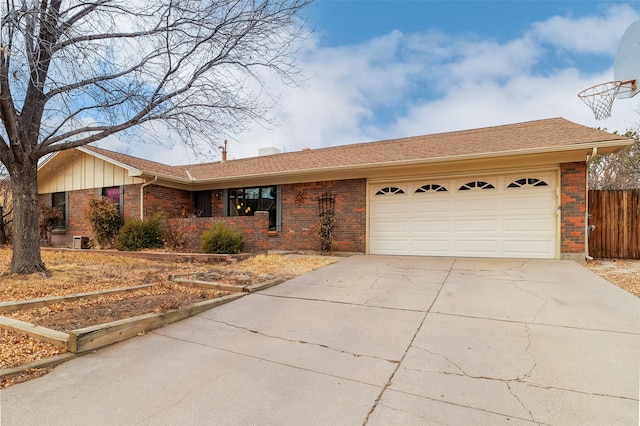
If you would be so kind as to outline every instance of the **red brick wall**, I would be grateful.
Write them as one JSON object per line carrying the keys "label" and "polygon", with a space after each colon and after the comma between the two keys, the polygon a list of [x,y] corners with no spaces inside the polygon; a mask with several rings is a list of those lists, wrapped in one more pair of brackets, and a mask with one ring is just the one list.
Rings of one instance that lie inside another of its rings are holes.
{"label": "red brick wall", "polygon": [[123,201],[122,212],[125,219],[132,217],[136,218],[140,218],[140,192],[141,184],[137,184],[133,185],[126,185],[122,187],[122,197]]}
{"label": "red brick wall", "polygon": [[270,250],[303,250],[316,251],[320,249],[314,230],[318,223],[318,198],[327,192],[335,195],[335,216],[336,222],[334,237],[337,243],[336,251],[345,252],[364,252],[366,244],[366,179],[362,179],[330,181],[281,185],[282,225],[281,230],[275,233],[270,233],[269,246]]}
{"label": "red brick wall", "polygon": [[186,217],[192,214],[194,209],[192,195],[190,191],[183,190],[155,185],[149,185],[144,188],[144,211],[145,217],[154,213],[163,213],[166,218],[175,218]]}
{"label": "red brick wall", "polygon": [[[91,236],[91,230],[85,218],[88,205],[88,200],[92,197],[100,197],[101,189],[90,189],[86,190],[71,191],[68,193],[67,220],[67,230],[54,230],[51,234],[50,245],[56,247],[73,247],[73,236]],[[51,207],[51,194],[39,194],[39,204],[44,207]]]}
{"label": "red brick wall", "polygon": [[570,256],[577,257],[585,253],[586,199],[586,165],[583,161],[578,163],[566,163],[561,165],[561,253],[563,257]]}
{"label": "red brick wall", "polygon": [[212,198],[212,208],[211,212],[213,217],[223,217],[225,214],[224,207],[224,190],[213,190],[211,198]]}
{"label": "red brick wall", "polygon": [[[50,244],[55,247],[73,247],[73,236],[83,236],[92,237],[92,232],[90,227],[85,218],[88,206],[88,202],[91,197],[100,197],[102,193],[101,187],[92,189],[71,191],[68,192],[68,204],[67,208],[68,214],[66,231],[57,230],[52,232]],[[139,218],[140,214],[140,209],[139,205],[140,201],[140,184],[136,185],[125,185],[123,188],[123,203],[122,208],[124,219],[131,217]],[[41,206],[51,206],[51,194],[39,194],[39,201]]]}
{"label": "red brick wall", "polygon": [[268,212],[256,212],[254,216],[228,217],[205,218],[201,217],[197,218],[173,218],[166,221],[167,226],[180,227],[182,232],[187,232],[189,236],[186,251],[200,252],[200,239],[204,231],[211,228],[211,224],[215,221],[224,221],[232,225],[242,234],[244,242],[242,252],[248,252],[259,253],[268,251],[268,233],[269,223]]}

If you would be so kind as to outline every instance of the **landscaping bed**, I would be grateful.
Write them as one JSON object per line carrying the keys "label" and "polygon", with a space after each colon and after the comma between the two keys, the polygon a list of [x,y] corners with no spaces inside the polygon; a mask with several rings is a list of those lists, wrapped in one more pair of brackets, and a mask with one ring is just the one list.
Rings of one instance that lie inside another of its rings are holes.
{"label": "landscaping bed", "polygon": [[[235,298],[234,294],[265,284],[270,285],[334,262],[335,258],[315,256],[286,257],[261,255],[239,262],[227,262],[214,265],[201,263],[163,262],[84,251],[46,251],[42,254],[49,273],[24,276],[3,273],[0,277],[0,305],[13,304],[5,302],[37,299],[37,307],[16,310],[0,314],[8,321],[20,321],[49,329],[58,334],[68,333],[70,350],[80,352],[105,345],[105,333],[111,330],[126,337],[144,332],[146,326],[156,327],[195,314],[216,304]],[[0,369],[8,369],[61,357],[67,350],[59,342],[52,344],[12,330],[0,330]],[[20,374],[3,375],[0,370],[0,388],[35,377],[47,371],[47,367],[30,369]],[[7,269],[10,259],[10,249],[0,247],[0,271]],[[173,282],[169,278],[177,276],[188,282],[190,277],[205,282],[200,284]],[[124,287],[136,287],[144,284],[154,284],[146,287],[122,291]],[[140,326],[127,323],[140,318]],[[60,297],[75,299],[59,301],[50,299]],[[86,294],[115,290],[108,294]],[[70,296],[79,294],[83,297]]]}
{"label": "landscaping bed", "polygon": [[169,310],[178,309],[199,302],[231,294],[232,292],[214,289],[200,289],[172,283],[164,283],[131,292],[122,292],[88,299],[84,298],[70,302],[62,302],[39,308],[21,310],[13,313],[2,314],[4,316],[62,332],[67,332],[95,325],[102,324],[155,312],[165,312]]}
{"label": "landscaping bed", "polygon": [[613,284],[634,295],[640,298],[640,261],[636,260],[613,260],[600,259],[588,261],[582,265],[599,275]]}

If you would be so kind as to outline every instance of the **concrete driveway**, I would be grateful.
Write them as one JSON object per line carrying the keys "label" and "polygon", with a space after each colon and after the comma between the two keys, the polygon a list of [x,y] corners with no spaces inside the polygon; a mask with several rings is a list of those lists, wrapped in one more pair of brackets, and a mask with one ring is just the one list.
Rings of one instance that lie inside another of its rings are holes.
{"label": "concrete driveway", "polygon": [[61,365],[47,376],[0,391],[2,425],[106,424],[275,425],[547,424],[566,425],[638,425],[640,341],[640,301],[571,261],[509,260],[356,256],[175,324]]}

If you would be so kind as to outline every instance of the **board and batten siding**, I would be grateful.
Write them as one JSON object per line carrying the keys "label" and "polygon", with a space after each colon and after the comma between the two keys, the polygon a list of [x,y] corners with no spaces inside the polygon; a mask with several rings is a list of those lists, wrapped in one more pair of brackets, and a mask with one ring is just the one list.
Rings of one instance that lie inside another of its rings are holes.
{"label": "board and batten siding", "polygon": [[47,173],[38,175],[38,194],[51,193],[134,184],[144,183],[143,179],[128,174],[128,170],[98,158],[73,150],[62,152],[52,159]]}

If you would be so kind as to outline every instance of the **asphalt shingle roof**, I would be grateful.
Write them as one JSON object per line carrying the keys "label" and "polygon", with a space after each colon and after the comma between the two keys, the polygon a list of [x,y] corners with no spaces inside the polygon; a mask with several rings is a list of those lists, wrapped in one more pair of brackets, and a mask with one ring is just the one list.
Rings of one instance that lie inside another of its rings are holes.
{"label": "asphalt shingle roof", "polygon": [[291,172],[343,167],[353,167],[405,161],[434,160],[462,156],[505,153],[536,149],[547,149],[551,151],[567,146],[589,143],[627,140],[628,138],[574,123],[562,118],[553,118],[521,123],[381,141],[307,150],[250,158],[180,166],[170,166],[93,147],[87,147],[95,152],[148,173],[174,177],[187,178],[187,169],[191,176],[197,180],[249,176],[254,174]]}
{"label": "asphalt shingle roof", "polygon": [[103,156],[109,158],[118,162],[147,173],[183,178],[189,178],[183,168],[164,164],[112,151],[92,146],[85,146],[84,148]]}

